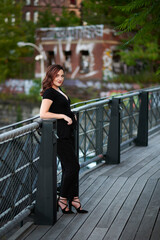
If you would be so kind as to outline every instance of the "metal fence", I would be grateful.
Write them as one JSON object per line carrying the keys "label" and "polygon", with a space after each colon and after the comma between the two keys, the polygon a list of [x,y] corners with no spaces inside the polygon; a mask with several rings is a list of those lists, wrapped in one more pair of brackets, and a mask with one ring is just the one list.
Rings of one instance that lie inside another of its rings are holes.
{"label": "metal fence", "polygon": [[[5,224],[10,225],[12,220],[18,215],[23,215],[23,219],[29,207],[31,209],[35,199],[36,188],[38,171],[37,166],[39,158],[39,154],[40,134],[39,136],[38,131],[40,124],[39,122],[34,122],[34,123],[30,123],[25,126],[0,134],[0,210],[0,228],[1,226],[0,237],[7,231],[7,228],[4,228]],[[19,216],[19,220],[22,216]]]}
{"label": "metal fence", "polygon": [[[138,145],[147,145],[148,133],[152,133],[160,128],[160,87],[156,88],[146,89],[112,97],[107,99],[96,99],[75,104],[72,108],[77,117],[77,128],[75,133],[76,151],[80,161],[81,167],[86,167],[89,163],[104,160],[109,163],[120,163],[120,150],[134,142]],[[20,220],[29,213],[28,209],[31,209],[34,205],[37,183],[39,155],[40,151],[40,127],[41,123],[36,120],[38,116],[35,117],[0,129],[0,204],[0,220],[1,224],[0,237],[5,233],[12,222]],[[57,170],[60,170],[59,165]],[[22,216],[17,218],[20,214]]]}

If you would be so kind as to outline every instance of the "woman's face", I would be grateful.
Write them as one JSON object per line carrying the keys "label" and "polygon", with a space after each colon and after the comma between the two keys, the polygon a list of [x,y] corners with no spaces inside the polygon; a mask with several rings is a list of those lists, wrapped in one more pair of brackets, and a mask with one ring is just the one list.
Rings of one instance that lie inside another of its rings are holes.
{"label": "woman's face", "polygon": [[56,89],[62,85],[64,80],[64,71],[61,69],[57,74],[53,81],[52,86],[52,87]]}

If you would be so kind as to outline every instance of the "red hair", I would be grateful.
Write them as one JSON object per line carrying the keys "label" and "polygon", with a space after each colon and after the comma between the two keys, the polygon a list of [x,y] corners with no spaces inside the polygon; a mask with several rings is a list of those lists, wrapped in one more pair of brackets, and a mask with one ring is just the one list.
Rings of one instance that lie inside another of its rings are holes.
{"label": "red hair", "polygon": [[42,82],[42,89],[40,93],[41,96],[43,96],[43,94],[45,91],[46,90],[51,87],[52,87],[53,80],[54,80],[57,74],[60,70],[61,70],[65,71],[64,70],[62,66],[57,64],[58,65],[50,65],[47,70],[46,75],[43,81]]}

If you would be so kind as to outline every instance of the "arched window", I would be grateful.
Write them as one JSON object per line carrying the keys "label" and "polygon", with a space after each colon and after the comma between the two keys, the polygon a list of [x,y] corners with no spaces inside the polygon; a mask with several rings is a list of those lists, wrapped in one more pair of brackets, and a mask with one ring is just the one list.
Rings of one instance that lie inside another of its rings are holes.
{"label": "arched window", "polygon": [[28,12],[26,12],[25,17],[26,21],[30,21],[31,19],[31,14],[28,10]]}

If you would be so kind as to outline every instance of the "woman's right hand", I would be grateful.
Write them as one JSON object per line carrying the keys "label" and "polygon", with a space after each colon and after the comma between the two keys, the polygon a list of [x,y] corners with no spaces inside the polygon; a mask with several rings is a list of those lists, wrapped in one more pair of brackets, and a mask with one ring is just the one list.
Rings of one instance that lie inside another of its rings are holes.
{"label": "woman's right hand", "polygon": [[67,121],[67,124],[70,125],[72,124],[72,119],[66,115],[64,115],[64,120]]}

